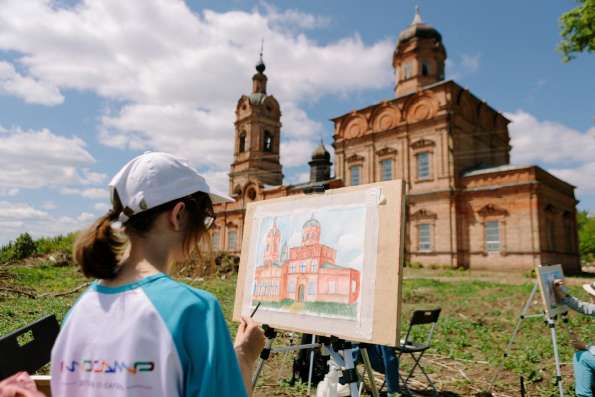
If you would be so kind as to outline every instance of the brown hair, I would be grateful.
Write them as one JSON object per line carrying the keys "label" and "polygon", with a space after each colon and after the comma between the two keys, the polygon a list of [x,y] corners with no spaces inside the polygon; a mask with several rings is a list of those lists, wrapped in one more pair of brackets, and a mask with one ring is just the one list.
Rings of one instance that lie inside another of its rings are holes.
{"label": "brown hair", "polygon": [[[113,279],[117,274],[119,261],[126,242],[125,238],[119,235],[112,229],[111,224],[116,221],[123,210],[121,202],[116,192],[114,192],[113,208],[107,214],[100,218],[89,228],[81,232],[74,243],[73,252],[74,260],[81,268],[86,277],[102,279]],[[189,218],[184,235],[183,250],[188,255],[196,249],[201,260],[202,256],[198,246],[201,241],[206,240],[206,244],[200,244],[210,250],[210,238],[205,221],[207,217],[214,217],[211,199],[207,193],[197,192],[188,196],[168,202],[131,216],[123,225],[127,233],[133,233],[139,236],[147,235],[152,228],[158,216],[164,212],[171,210],[178,202],[183,202]]]}

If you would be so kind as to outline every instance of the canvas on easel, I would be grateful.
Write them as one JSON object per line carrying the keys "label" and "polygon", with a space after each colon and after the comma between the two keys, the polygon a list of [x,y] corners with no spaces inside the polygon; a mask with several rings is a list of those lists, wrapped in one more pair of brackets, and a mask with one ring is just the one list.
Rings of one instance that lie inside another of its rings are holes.
{"label": "canvas on easel", "polygon": [[551,319],[560,314],[566,313],[568,311],[568,307],[558,302],[554,291],[554,281],[558,279],[565,279],[561,265],[546,266],[537,266],[536,270],[537,278],[545,311]]}
{"label": "canvas on easel", "polygon": [[248,314],[257,303],[261,305],[254,319],[275,328],[322,335],[332,335],[343,339],[368,342],[394,346],[398,341],[398,321],[400,312],[403,188],[402,180],[397,180],[361,186],[330,190],[320,194],[294,196],[251,203],[247,207],[234,311],[234,320]]}

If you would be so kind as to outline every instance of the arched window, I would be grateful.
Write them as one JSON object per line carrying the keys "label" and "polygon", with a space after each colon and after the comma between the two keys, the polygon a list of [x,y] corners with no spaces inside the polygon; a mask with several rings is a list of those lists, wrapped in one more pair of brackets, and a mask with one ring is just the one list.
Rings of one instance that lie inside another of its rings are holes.
{"label": "arched window", "polygon": [[263,151],[268,152],[272,152],[273,150],[273,134],[268,131],[265,131],[264,136],[264,144]]}
{"label": "arched window", "polygon": [[404,79],[408,79],[412,77],[412,67],[411,63],[405,63],[403,67],[403,77]]}
{"label": "arched window", "polygon": [[239,139],[239,152],[241,153],[245,151],[246,135],[246,134],[243,130],[240,134]]}
{"label": "arched window", "polygon": [[428,61],[422,61],[422,66],[421,64],[422,69],[421,70],[422,76],[427,76],[431,73],[431,69],[429,64]]}

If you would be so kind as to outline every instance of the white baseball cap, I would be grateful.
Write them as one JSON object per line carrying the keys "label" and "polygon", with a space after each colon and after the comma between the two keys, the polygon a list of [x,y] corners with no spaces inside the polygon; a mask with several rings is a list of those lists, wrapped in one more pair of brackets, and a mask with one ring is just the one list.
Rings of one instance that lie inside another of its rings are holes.
{"label": "white baseball cap", "polygon": [[213,193],[205,179],[185,160],[168,153],[160,152],[146,152],[130,161],[114,176],[109,184],[112,204],[114,203],[114,191],[117,193],[124,209],[119,218],[120,222],[125,222],[133,215],[168,202],[177,199],[199,192],[208,193],[214,203],[234,200],[222,194]]}

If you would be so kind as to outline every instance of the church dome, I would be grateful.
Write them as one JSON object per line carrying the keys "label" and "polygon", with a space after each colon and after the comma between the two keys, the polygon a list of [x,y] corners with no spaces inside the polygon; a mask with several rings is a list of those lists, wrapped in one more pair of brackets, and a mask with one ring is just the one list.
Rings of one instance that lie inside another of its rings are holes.
{"label": "church dome", "polygon": [[440,33],[432,26],[423,22],[418,7],[414,18],[411,24],[404,30],[399,34],[398,39],[398,44],[413,38],[433,38],[437,41],[441,41],[442,37]]}
{"label": "church dome", "polygon": [[319,221],[312,216],[309,220],[305,222],[303,227],[304,229],[310,227],[320,227],[320,225]]}
{"label": "church dome", "polygon": [[330,160],[330,154],[326,149],[323,143],[321,142],[319,146],[313,151],[312,156],[312,160],[322,159],[326,160]]}

